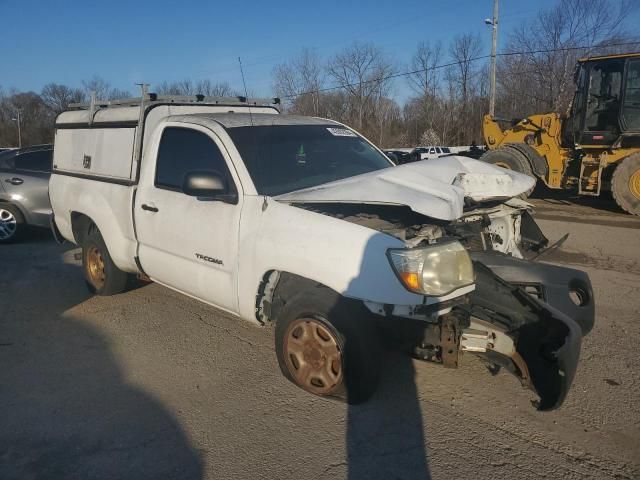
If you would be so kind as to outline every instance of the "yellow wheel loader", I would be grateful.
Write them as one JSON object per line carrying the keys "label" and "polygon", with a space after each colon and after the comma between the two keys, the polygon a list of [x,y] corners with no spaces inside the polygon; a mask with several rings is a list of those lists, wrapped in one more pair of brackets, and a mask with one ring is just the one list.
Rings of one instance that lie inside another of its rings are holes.
{"label": "yellow wheel loader", "polygon": [[622,209],[634,215],[640,215],[640,52],[584,58],[578,61],[575,78],[576,90],[569,116],[565,118],[556,113],[539,114],[513,121],[510,128],[503,130],[498,123],[503,121],[486,115],[483,121],[483,134],[488,151],[480,158],[484,161],[540,178],[549,187],[555,189],[577,189],[579,194],[597,196],[603,191],[611,191],[615,200]]}

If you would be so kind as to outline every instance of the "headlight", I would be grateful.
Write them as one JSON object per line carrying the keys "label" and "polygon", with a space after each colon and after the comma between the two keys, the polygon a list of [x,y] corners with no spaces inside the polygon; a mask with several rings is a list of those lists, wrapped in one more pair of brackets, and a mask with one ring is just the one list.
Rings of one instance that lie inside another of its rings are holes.
{"label": "headlight", "polygon": [[457,241],[450,241],[437,244],[433,244],[426,247],[407,249],[388,249],[388,256],[394,270],[405,287],[410,291],[430,296],[442,296],[452,292],[457,289],[474,283],[474,275],[472,263],[469,255],[465,248]]}

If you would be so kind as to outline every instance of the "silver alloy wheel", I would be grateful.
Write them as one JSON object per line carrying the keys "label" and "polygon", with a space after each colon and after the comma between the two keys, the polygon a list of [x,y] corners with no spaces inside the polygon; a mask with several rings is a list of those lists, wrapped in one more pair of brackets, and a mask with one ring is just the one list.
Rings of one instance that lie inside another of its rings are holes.
{"label": "silver alloy wheel", "polygon": [[7,240],[16,234],[17,227],[17,222],[15,217],[12,212],[4,209],[0,208],[0,240]]}

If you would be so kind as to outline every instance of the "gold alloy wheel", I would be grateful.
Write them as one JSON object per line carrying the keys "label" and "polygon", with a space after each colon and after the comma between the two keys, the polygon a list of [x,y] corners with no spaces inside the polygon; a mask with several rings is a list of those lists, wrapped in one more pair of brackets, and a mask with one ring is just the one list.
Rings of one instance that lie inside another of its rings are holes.
{"label": "gold alloy wheel", "polygon": [[301,388],[318,395],[330,395],[342,381],[343,374],[342,363],[342,353],[335,337],[324,324],[314,318],[301,318],[292,322],[285,333],[284,340],[284,357],[287,368],[294,380]]}
{"label": "gold alloy wheel", "polygon": [[629,189],[631,193],[635,198],[640,199],[640,169],[638,169],[630,176],[629,181]]}
{"label": "gold alloy wheel", "polygon": [[499,167],[511,170],[512,169],[511,166],[504,162],[495,162],[494,165]]}
{"label": "gold alloy wheel", "polygon": [[100,289],[104,285],[105,281],[104,261],[101,252],[96,246],[90,246],[87,252],[86,265],[88,275],[91,282],[96,289]]}

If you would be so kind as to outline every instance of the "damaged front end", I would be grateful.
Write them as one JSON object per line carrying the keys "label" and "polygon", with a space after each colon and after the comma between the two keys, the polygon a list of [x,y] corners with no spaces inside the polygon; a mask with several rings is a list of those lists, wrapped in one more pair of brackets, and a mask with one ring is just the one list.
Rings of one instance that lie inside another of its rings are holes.
{"label": "damaged front end", "polygon": [[[456,368],[463,353],[473,354],[481,358],[494,375],[503,368],[519,378],[523,386],[535,392],[540,399],[533,403],[540,410],[551,410],[561,406],[571,386],[578,364],[582,336],[593,327],[594,311],[591,286],[586,273],[575,270],[551,265],[537,264],[532,273],[527,270],[532,263],[502,254],[472,254],[476,278],[476,290],[452,304],[448,312],[429,321],[395,317],[382,322],[405,349],[418,359],[439,363],[446,367]],[[579,285],[584,295],[582,303],[576,304],[570,298],[570,285]],[[518,283],[510,283],[495,272],[503,272]],[[544,283],[537,283],[541,276],[550,279],[550,288]],[[563,291],[567,301],[559,296],[564,281]],[[536,286],[534,294],[528,287]]]}
{"label": "damaged front end", "polygon": [[456,368],[463,353],[474,354],[481,358],[493,373],[505,369],[520,379],[522,385],[534,391],[540,399],[535,404],[539,410],[550,410],[561,406],[570,387],[577,368],[582,337],[592,329],[594,321],[593,291],[587,274],[579,270],[533,261],[551,247],[533,218],[530,204],[515,198],[504,202],[488,202],[468,204],[461,217],[453,221],[435,220],[403,206],[360,204],[304,204],[300,207],[374,229],[399,238],[410,248],[418,247],[454,239],[464,245],[471,256],[475,273],[475,291],[441,304],[426,304],[411,308],[405,314],[399,306],[384,308],[382,324],[417,358],[442,364],[446,367]]}

